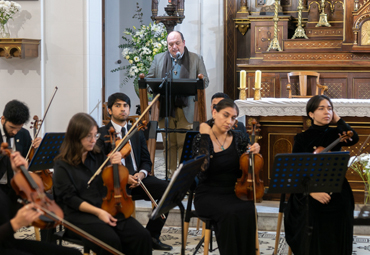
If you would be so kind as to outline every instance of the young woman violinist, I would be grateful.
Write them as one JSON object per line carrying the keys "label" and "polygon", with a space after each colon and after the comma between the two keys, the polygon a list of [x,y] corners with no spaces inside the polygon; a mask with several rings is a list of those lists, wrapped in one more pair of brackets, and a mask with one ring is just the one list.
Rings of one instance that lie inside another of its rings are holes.
{"label": "young woman violinist", "polygon": [[237,178],[241,176],[241,171],[239,165],[239,159],[241,155],[249,149],[254,153],[258,153],[261,147],[256,143],[248,147],[249,140],[244,133],[231,130],[239,113],[238,108],[232,100],[228,99],[222,99],[215,107],[212,112],[213,119],[200,125],[200,133],[194,138],[193,147],[193,152],[195,155],[206,154],[206,163],[201,169],[199,176],[199,183],[196,189],[194,203],[197,213],[201,216],[210,218],[216,222],[215,231],[219,250],[221,255],[232,254],[255,254],[256,234],[255,211],[253,201],[242,201],[235,194],[234,188]]}
{"label": "young woman violinist", "polygon": [[[41,211],[37,210],[33,204],[29,204],[25,205],[17,211],[15,215],[11,214],[10,205],[18,202],[14,201],[11,201],[10,197],[0,190],[0,202],[1,206],[0,221],[0,253],[3,255],[51,255],[49,254],[63,255],[67,254],[72,255],[81,255],[80,251],[76,249],[59,246],[53,244],[31,240],[17,239],[14,238],[14,233],[21,228],[28,226],[42,215]],[[27,161],[23,158],[19,152],[15,152],[9,156],[12,168],[15,172],[20,165],[28,166]]]}
{"label": "young woman violinist", "polygon": [[[61,147],[61,152],[55,163],[53,180],[55,199],[64,211],[65,219],[80,228],[116,249],[127,255],[134,254],[152,254],[151,237],[149,233],[141,224],[131,217],[125,219],[123,214],[117,214],[115,218],[107,212],[101,209],[102,200],[106,195],[107,191],[100,175],[95,178],[88,189],[87,184],[89,180],[106,159],[105,154],[99,150],[96,142],[99,137],[97,124],[91,116],[85,113],[78,113],[72,117],[67,128],[64,141]],[[111,158],[112,164],[121,164],[121,154],[117,151]],[[99,254],[110,254],[93,243],[88,243],[93,250]]]}
{"label": "young woman violinist", "polygon": [[[332,194],[324,193],[311,193],[309,197],[309,224],[313,227],[311,238],[307,238],[306,219],[306,197],[301,194],[291,194],[285,212],[285,227],[286,239],[294,254],[297,255],[306,254],[306,242],[308,242],[309,254],[316,255],[352,255],[353,219],[354,201],[352,191],[347,180],[344,180],[341,192]],[[333,151],[340,151],[342,146],[350,146],[356,144],[359,138],[356,132],[342,119],[335,112],[331,101],[326,95],[318,95],[311,98],[308,102],[306,108],[307,116],[311,119],[312,123],[311,127],[306,131],[295,136],[295,142],[293,148],[293,153],[314,152],[318,146],[328,147],[346,131],[353,131],[353,137],[339,143],[330,150]],[[334,125],[337,127],[331,127],[328,125]]]}

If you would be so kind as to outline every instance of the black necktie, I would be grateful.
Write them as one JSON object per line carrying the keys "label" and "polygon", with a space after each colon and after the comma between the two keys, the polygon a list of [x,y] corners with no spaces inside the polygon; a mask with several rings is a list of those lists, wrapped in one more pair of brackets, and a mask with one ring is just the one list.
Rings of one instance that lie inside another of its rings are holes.
{"label": "black necktie", "polygon": [[[125,159],[125,166],[128,168],[130,175],[134,175],[134,173],[135,173],[133,164],[132,160],[131,155],[128,155]],[[123,139],[126,134],[126,128],[124,127],[122,127],[122,137]],[[132,151],[132,148],[131,149]]]}

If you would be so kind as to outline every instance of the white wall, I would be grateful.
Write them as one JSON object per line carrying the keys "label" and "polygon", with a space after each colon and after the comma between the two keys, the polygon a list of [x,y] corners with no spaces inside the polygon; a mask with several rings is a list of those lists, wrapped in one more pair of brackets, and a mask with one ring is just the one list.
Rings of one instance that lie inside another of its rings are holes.
{"label": "white wall", "polygon": [[[102,61],[101,30],[101,0],[70,0],[58,1],[41,0],[37,1],[20,1],[22,12],[10,22],[11,37],[41,39],[38,58],[24,59],[8,59],[0,58],[0,84],[3,92],[0,96],[0,112],[8,101],[15,98],[25,102],[30,108],[31,117],[36,114],[42,119],[45,108],[51,97],[55,86],[59,88],[44,123],[44,131],[49,132],[65,131],[67,125],[71,117],[78,112],[90,112],[101,98],[102,77],[101,72]],[[100,107],[92,113],[93,117],[100,121],[101,117]]]}
{"label": "white wall", "polygon": [[[191,1],[185,1],[185,18],[182,24],[177,25],[174,29],[182,32],[184,34],[186,45],[190,51],[195,52],[203,56],[210,81],[210,84],[206,91],[207,105],[210,105],[210,98],[216,92],[223,91],[223,0],[193,0]],[[120,85],[124,77],[122,71],[119,73],[111,73],[109,71],[119,66],[115,62],[119,59],[123,60],[121,65],[127,65],[128,62],[122,58],[121,50],[116,48],[122,41],[121,36],[125,28],[140,24],[136,20],[132,20],[136,7],[136,1],[143,8],[144,18],[144,23],[149,25],[151,13],[151,4],[148,4],[148,0],[127,1],[121,2],[118,0],[107,0],[106,16],[106,82],[106,97],[115,92],[121,91],[129,95],[132,101],[133,106],[139,104],[139,100],[134,91],[132,83],[122,86]],[[165,13],[164,8],[169,1],[160,0],[158,10],[158,15],[162,15]],[[121,22],[117,22],[119,14]],[[209,107],[207,109],[209,115]]]}

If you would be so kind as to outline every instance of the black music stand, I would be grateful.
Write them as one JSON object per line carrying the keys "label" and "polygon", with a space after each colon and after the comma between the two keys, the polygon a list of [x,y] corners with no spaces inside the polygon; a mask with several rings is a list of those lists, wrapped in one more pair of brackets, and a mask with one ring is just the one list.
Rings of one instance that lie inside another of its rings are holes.
{"label": "black music stand", "polygon": [[[168,168],[168,133],[185,133],[189,130],[183,129],[169,129],[168,124],[168,116],[169,118],[171,96],[193,96],[197,97],[198,93],[198,89],[204,89],[204,81],[201,79],[172,79],[170,74],[170,78],[153,78],[139,79],[139,87],[145,85],[140,83],[146,82],[146,84],[154,95],[159,94],[165,97],[165,119],[165,129],[163,130],[157,129],[157,132],[165,132],[165,159],[166,157],[165,166],[166,180],[168,180],[167,172]],[[193,130],[199,129],[199,122],[193,121]],[[162,102],[161,103],[161,107],[163,107]]]}
{"label": "black music stand", "polygon": [[158,205],[154,210],[150,219],[154,220],[160,216],[176,206],[179,206],[181,214],[181,225],[182,239],[181,254],[184,255],[185,253],[183,226],[184,222],[184,215],[185,209],[182,202],[187,192],[190,188],[194,181],[195,176],[196,176],[205,160],[205,155],[201,155],[193,159],[180,164],[176,171],[175,171],[171,180]]}
{"label": "black music stand", "polygon": [[54,158],[58,155],[60,151],[60,147],[63,142],[65,135],[64,131],[60,133],[46,133],[35,153],[29,165],[28,171],[32,171],[43,170],[49,169],[54,167]]}
{"label": "black music stand", "polygon": [[[311,192],[341,193],[343,181],[346,174],[349,157],[349,152],[330,152],[328,153],[322,153],[318,154],[306,153],[278,154],[275,156],[273,168],[271,174],[271,179],[268,193],[302,193],[308,197]],[[305,250],[306,254],[309,254],[309,245],[311,238],[312,230],[312,226],[309,226],[309,199],[306,199],[306,221],[307,237]]]}
{"label": "black music stand", "polygon": [[183,148],[181,158],[179,163],[181,163],[185,161],[187,161],[193,158],[192,151],[192,145],[194,137],[200,132],[198,131],[187,131],[186,134]]}

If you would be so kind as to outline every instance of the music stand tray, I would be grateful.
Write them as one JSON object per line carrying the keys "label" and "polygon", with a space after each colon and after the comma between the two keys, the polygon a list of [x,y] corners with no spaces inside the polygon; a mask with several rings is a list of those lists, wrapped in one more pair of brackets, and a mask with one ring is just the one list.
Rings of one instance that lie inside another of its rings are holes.
{"label": "music stand tray", "polygon": [[180,164],[176,171],[174,173],[169,184],[156,208],[154,210],[151,216],[152,221],[157,218],[161,215],[168,212],[168,211],[176,206],[179,206],[181,212],[182,238],[182,243],[181,254],[184,254],[185,251],[184,240],[183,226],[184,222],[184,212],[185,210],[182,201],[193,183],[196,176],[205,160],[205,155],[201,155],[193,159]]}
{"label": "music stand tray", "polygon": [[60,151],[60,147],[63,141],[65,136],[65,132],[62,132],[58,133],[46,133],[35,153],[29,165],[28,171],[32,171],[43,170],[49,169],[54,167],[54,158],[58,155]]}
{"label": "music stand tray", "polygon": [[194,137],[200,132],[198,131],[187,131],[186,134],[184,143],[182,153],[180,160],[180,164],[181,163],[185,161],[189,161],[188,160],[192,159],[192,144]]}
{"label": "music stand tray", "polygon": [[328,153],[322,153],[318,154],[306,153],[278,154],[275,157],[273,168],[271,174],[271,179],[268,193],[300,193],[323,192],[341,192],[342,183],[346,174],[349,157],[349,152],[330,152]]}

